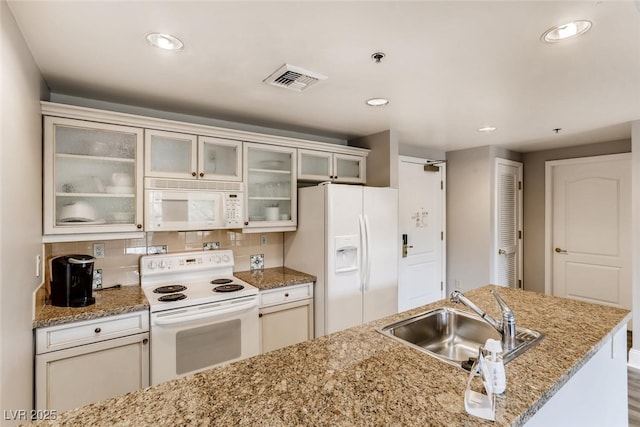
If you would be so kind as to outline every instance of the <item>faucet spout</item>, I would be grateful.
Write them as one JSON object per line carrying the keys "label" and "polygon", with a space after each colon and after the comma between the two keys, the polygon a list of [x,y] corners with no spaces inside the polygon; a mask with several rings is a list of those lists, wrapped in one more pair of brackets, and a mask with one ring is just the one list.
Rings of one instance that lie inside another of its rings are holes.
{"label": "faucet spout", "polygon": [[507,351],[511,350],[515,347],[516,325],[515,314],[498,293],[494,291],[490,291],[496,300],[500,308],[502,319],[498,322],[492,317],[467,298],[458,290],[451,292],[450,301],[463,304],[472,310],[485,321],[490,325],[501,335],[502,341],[503,351]]}

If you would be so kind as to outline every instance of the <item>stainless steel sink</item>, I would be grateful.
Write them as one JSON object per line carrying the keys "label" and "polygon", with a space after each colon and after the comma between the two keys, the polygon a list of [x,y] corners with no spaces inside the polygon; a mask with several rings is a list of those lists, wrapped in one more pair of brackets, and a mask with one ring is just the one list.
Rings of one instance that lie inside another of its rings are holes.
{"label": "stainless steel sink", "polygon": [[[488,338],[500,340],[500,334],[491,326],[479,317],[473,314],[450,308],[445,307],[426,312],[398,322],[393,323],[377,329],[381,333],[406,345],[426,353],[443,361],[462,368],[461,363],[478,356],[478,348],[485,343]],[[514,348],[503,355],[504,363],[508,362],[537,344],[545,336],[541,333],[521,327],[516,327],[516,344]]]}

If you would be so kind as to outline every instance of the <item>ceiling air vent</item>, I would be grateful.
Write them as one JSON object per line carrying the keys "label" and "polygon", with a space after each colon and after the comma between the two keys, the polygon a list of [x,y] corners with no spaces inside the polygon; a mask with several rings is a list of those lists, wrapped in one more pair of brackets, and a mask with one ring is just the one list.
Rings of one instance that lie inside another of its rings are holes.
{"label": "ceiling air vent", "polygon": [[299,67],[287,64],[285,64],[262,81],[268,84],[292,90],[299,92],[304,90],[321,80],[327,79],[327,76],[315,72],[309,71]]}

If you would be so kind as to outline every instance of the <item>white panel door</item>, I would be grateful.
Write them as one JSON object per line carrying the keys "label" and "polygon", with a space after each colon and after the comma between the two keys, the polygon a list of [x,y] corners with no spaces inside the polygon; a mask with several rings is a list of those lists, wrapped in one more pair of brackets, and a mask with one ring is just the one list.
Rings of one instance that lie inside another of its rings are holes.
{"label": "white panel door", "polygon": [[390,188],[363,187],[363,209],[366,233],[365,265],[361,266],[364,274],[363,293],[363,323],[368,322],[397,313],[398,281],[398,254],[399,250],[398,229],[398,190]]}
{"label": "white panel door", "polygon": [[405,258],[400,250],[398,301],[398,311],[403,311],[445,298],[444,267],[444,224],[445,198],[444,183],[446,174],[444,164],[439,165],[438,171],[425,171],[426,160],[401,156],[399,168],[399,239],[406,235],[408,247]]}
{"label": "white panel door", "polygon": [[631,169],[630,154],[623,154],[553,162],[551,167],[552,183],[552,248],[552,290],[554,295],[630,309],[632,299],[630,257]]}
{"label": "white panel door", "polygon": [[522,271],[522,241],[521,237],[522,223],[522,163],[496,158],[494,179],[495,183],[495,211],[493,267],[491,278],[492,283],[513,288],[521,287]]}

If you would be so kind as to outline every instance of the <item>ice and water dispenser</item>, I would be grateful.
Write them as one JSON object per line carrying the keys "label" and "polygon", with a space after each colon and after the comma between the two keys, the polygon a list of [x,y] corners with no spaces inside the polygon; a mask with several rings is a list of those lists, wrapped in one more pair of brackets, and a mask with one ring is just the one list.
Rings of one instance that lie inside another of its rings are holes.
{"label": "ice and water dispenser", "polygon": [[359,235],[348,235],[346,236],[339,236],[335,237],[335,268],[337,273],[357,270],[359,267],[358,261],[359,257],[358,255],[359,247]]}

